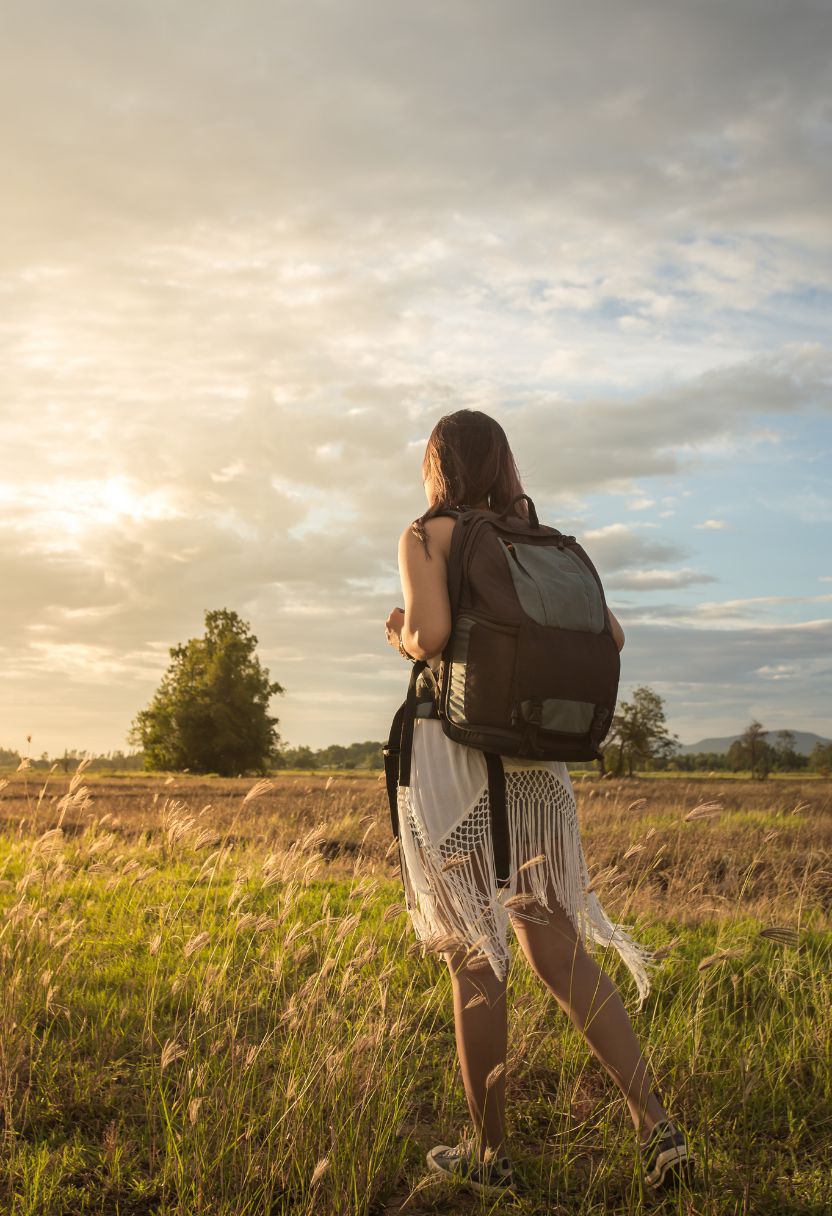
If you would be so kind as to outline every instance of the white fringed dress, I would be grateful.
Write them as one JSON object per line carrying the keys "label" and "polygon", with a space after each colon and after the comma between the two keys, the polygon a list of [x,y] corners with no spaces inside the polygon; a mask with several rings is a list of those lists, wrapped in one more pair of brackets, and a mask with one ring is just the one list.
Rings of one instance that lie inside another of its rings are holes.
{"label": "white fringed dress", "polygon": [[[547,877],[585,948],[613,945],[634,977],[642,1008],[651,986],[648,968],[657,966],[652,951],[636,942],[621,925],[610,922],[595,892],[584,892],[590,881],[583,852],[573,789],[565,762],[503,759],[511,856],[510,886],[497,888],[490,831],[487,768],[482,752],[449,739],[436,718],[416,718],[414,723],[410,786],[397,788],[403,879],[407,908],[417,939],[428,945],[445,934],[451,934],[467,946],[482,950],[499,980],[505,978],[511,957],[508,941],[508,912],[503,901],[519,893],[530,894],[552,912],[546,900]],[[546,858],[517,875],[520,866],[541,854]]]}

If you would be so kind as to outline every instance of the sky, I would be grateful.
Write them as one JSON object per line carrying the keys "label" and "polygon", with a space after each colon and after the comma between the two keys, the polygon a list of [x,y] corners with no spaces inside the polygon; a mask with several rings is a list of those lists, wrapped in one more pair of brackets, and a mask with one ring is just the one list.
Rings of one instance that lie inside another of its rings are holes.
{"label": "sky", "polygon": [[482,408],[502,424],[542,521],[576,535],[594,562],[625,633],[619,699],[646,684],[663,697],[669,728],[684,742],[739,732],[751,721],[832,736],[832,228],[832,8],[823,0],[582,0],[432,0],[176,1],[12,0],[5,6],[0,98],[5,188],[0,194],[0,488],[4,525],[0,534],[0,745],[32,753],[126,748],[131,719],[148,703],[176,644],[201,634],[206,609],[232,608],[252,625],[262,662],[286,690],[272,702],[285,743],[315,746],[385,738],[410,668],[384,640],[386,614],[402,601],[396,561],[400,531],[426,508],[420,466],[430,429],[445,412]]}

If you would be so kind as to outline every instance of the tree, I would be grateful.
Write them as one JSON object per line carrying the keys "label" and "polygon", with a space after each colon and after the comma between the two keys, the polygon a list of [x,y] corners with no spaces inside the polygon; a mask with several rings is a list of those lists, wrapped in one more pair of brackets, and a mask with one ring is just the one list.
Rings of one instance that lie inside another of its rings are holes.
{"label": "tree", "polygon": [[832,743],[824,743],[817,741],[814,745],[808,759],[808,763],[811,770],[819,772],[824,776],[828,777],[832,768]]}
{"label": "tree", "polygon": [[232,775],[266,771],[278,745],[277,718],[268,715],[270,696],[285,691],[278,682],[272,682],[255,654],[257,639],[235,612],[223,609],[205,612],[205,636],[170,648],[171,662],[149,706],[138,713],[130,730],[130,742],[142,746],[145,769],[184,770]]}
{"label": "tree", "polygon": [[765,779],[772,768],[775,756],[774,748],[764,738],[769,732],[764,729],[759,721],[753,720],[740,737],[732,742],[728,754],[730,766],[735,770],[746,768],[751,771],[752,776]]}
{"label": "tree", "polygon": [[807,767],[807,758],[795,749],[795,735],[792,730],[782,729],[777,732],[777,741],[773,748],[773,761],[775,769],[779,771],[793,771]]}
{"label": "tree", "polygon": [[629,775],[633,774],[634,763],[640,761],[649,767],[657,761],[669,759],[678,747],[678,736],[669,734],[666,725],[663,699],[646,685],[634,689],[632,703],[622,702],[613,720],[608,737],[608,748],[613,750],[617,761],[615,775],[621,776],[626,761]]}

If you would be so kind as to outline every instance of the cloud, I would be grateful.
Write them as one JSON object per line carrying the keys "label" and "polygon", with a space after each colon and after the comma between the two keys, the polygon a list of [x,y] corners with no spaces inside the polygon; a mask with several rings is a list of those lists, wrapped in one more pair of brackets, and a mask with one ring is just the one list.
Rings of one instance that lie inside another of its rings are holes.
{"label": "cloud", "polygon": [[622,656],[622,681],[618,695],[626,700],[635,685],[645,683],[662,695],[670,723],[683,742],[692,742],[706,735],[737,733],[755,716],[769,729],[787,728],[816,730],[824,734],[829,681],[832,672],[832,620],[725,629],[713,625],[707,628],[665,622],[657,625],[623,620],[626,640]]}
{"label": "cloud", "polygon": [[606,580],[606,586],[612,589],[651,590],[672,587],[682,587],[719,581],[716,577],[707,573],[688,569],[672,570],[649,569],[617,574]]}
{"label": "cloud", "polygon": [[[392,6],[373,0],[166,6],[12,2],[0,98],[7,123],[7,189],[0,195],[3,353],[2,626],[7,733],[24,717],[55,741],[115,745],[165,665],[168,645],[197,633],[205,608],[229,605],[248,617],[288,688],[279,708],[297,742],[378,735],[402,674],[380,628],[399,595],[395,547],[400,528],[423,509],[420,456],[436,418],[464,405],[488,410],[506,426],[529,491],[545,519],[570,513],[607,586],[633,594],[635,621],[660,619],[637,596],[721,581],[673,526],[673,508],[719,459],[740,475],[748,453],[790,443],[789,423],[828,417],[832,363],[825,320],[829,285],[827,51],[831,14],[809,1],[742,0],[733,6],[589,3],[567,10],[539,2]],[[667,604],[669,628],[706,628],[761,619],[737,575],[722,606]],[[663,505],[652,535],[593,513],[599,494],[625,495],[632,513]],[[829,519],[829,495],[806,484],[787,509],[808,524]]]}
{"label": "cloud", "polygon": [[707,519],[701,523],[695,524],[694,527],[698,529],[719,530],[725,530],[728,526],[725,520],[711,519]]}

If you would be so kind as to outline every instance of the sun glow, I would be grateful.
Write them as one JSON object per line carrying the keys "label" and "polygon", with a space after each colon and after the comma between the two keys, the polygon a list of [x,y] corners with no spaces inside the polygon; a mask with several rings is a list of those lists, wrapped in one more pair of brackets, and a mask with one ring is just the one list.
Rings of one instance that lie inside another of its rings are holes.
{"label": "sun glow", "polygon": [[180,515],[168,489],[147,489],[123,477],[112,476],[100,479],[57,478],[49,482],[18,486],[0,483],[0,506],[14,508],[17,528],[30,536],[35,535],[39,546],[53,551],[75,549],[93,532],[120,525],[173,518]]}

